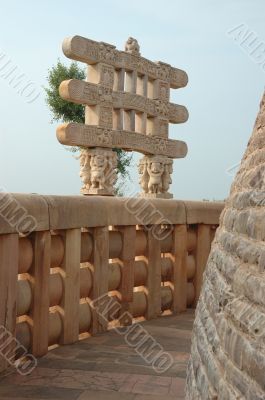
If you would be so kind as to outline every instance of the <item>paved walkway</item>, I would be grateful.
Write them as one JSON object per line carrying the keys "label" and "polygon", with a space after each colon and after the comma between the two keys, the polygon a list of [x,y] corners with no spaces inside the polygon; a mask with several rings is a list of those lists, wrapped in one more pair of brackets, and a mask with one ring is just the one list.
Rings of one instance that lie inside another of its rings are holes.
{"label": "paved walkway", "polygon": [[163,348],[167,352],[171,354],[174,360],[173,366],[159,376],[131,347],[126,344],[123,336],[113,331],[106,333],[81,341],[74,345],[63,346],[51,351],[44,357],[38,360],[38,367],[28,376],[21,376],[15,373],[0,377],[0,399],[33,400],[60,400],[90,400],[94,399],[101,400],[173,400],[184,399],[185,373],[187,363],[189,356],[191,331],[194,314],[190,311],[177,316],[169,316],[145,322],[142,325]]}

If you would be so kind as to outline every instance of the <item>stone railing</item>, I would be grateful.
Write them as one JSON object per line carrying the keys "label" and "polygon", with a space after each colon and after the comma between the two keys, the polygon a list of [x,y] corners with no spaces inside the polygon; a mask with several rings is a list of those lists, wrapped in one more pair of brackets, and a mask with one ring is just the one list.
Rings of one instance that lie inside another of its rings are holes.
{"label": "stone railing", "polygon": [[[224,203],[178,201],[157,199],[153,200],[99,197],[19,195],[2,195],[0,205],[1,218],[0,233],[0,324],[35,356],[43,356],[51,346],[73,343],[77,340],[108,329],[116,323],[130,324],[136,320],[156,318],[161,315],[185,311],[187,307],[194,307],[199,296],[203,272]],[[95,300],[107,293],[120,304],[120,309],[104,323],[98,307],[94,308]],[[7,362],[0,356],[0,371],[6,368]],[[123,321],[120,317],[124,312],[131,317]]]}

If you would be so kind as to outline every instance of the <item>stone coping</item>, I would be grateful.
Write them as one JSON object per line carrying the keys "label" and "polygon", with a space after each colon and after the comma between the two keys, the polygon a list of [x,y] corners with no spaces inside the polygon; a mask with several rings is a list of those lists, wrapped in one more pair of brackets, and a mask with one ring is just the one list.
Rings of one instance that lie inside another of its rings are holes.
{"label": "stone coping", "polygon": [[[34,218],[36,222],[36,226],[34,230],[39,231],[47,230],[68,229],[80,227],[90,227],[114,225],[116,226],[137,225],[149,225],[162,223],[167,224],[195,224],[200,223],[218,225],[220,213],[224,207],[224,202],[192,201],[187,201],[168,199],[123,198],[115,197],[89,196],[69,196],[26,194],[0,193],[0,234],[11,233],[16,232],[19,220],[24,216]],[[22,227],[28,224],[20,224],[20,228]],[[18,231],[24,232],[23,228]]]}

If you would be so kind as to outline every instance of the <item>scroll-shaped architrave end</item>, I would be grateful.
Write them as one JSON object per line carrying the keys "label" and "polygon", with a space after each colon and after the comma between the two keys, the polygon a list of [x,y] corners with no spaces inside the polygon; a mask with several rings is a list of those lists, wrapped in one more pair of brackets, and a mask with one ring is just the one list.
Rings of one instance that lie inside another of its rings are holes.
{"label": "scroll-shaped architrave end", "polygon": [[75,36],[64,39],[62,47],[65,56],[71,59],[89,64],[95,64],[101,62],[111,65],[116,69],[125,68],[126,71],[135,71],[140,75],[147,74],[150,79],[160,79],[169,83],[171,88],[177,89],[186,86],[188,82],[188,77],[186,72],[182,70],[161,62],[153,62],[138,55],[129,53],[124,51],[119,51],[112,45],[102,42],[98,42],[79,36]]}
{"label": "scroll-shaped architrave end", "polygon": [[130,151],[136,151],[145,154],[163,155],[172,158],[184,158],[187,153],[187,146],[185,142],[181,141],[162,138],[155,136],[149,136],[131,131],[122,131],[103,128],[97,126],[72,123],[63,124],[58,127],[56,132],[58,141],[63,145],[87,147],[88,148],[95,147],[112,148],[118,148]]}
{"label": "scroll-shaped architrave end", "polygon": [[[158,116],[162,118],[167,118],[172,123],[177,124],[186,122],[189,116],[188,111],[185,106],[161,102],[157,100],[150,99],[140,95],[123,92],[112,91],[112,95],[108,95],[108,100],[111,99],[114,109],[134,110],[137,112],[146,113],[149,117],[154,117]],[[105,100],[104,89],[98,85],[84,81],[73,79],[64,81],[60,84],[59,91],[60,96],[65,100],[78,104],[95,105],[100,103],[104,103]]]}
{"label": "scroll-shaped architrave end", "polygon": [[66,57],[71,58],[72,49],[71,48],[73,41],[74,43],[74,38],[75,36],[71,37],[68,37],[63,40],[62,47],[63,53],[64,53]]}
{"label": "scroll-shaped architrave end", "polygon": [[[73,80],[64,80],[66,81],[62,81],[59,87],[59,96],[65,100],[73,102],[78,104],[82,104],[78,101],[76,101],[71,97],[73,97],[71,81]],[[78,93],[81,88],[79,84],[76,84],[76,86],[78,91]],[[82,81],[76,80],[73,81],[81,82],[82,84]],[[79,85],[80,89],[78,87]]]}
{"label": "scroll-shaped architrave end", "polygon": [[97,62],[93,57],[89,57],[86,51],[86,40],[90,42],[91,46],[93,46],[93,43],[98,43],[91,40],[83,38],[77,35],[70,37],[64,39],[62,45],[62,49],[65,56],[71,59],[78,61],[84,62],[88,64],[94,64]]}
{"label": "scroll-shaped architrave end", "polygon": [[[59,87],[59,93],[62,98],[62,99],[72,102],[70,103],[83,104],[87,104],[84,102],[80,101],[81,96],[84,89],[84,81],[80,81],[77,79],[72,79],[65,81],[61,82],[60,86]],[[94,100],[94,102],[87,103],[91,105],[97,104]],[[91,98],[91,95],[87,97]]]}

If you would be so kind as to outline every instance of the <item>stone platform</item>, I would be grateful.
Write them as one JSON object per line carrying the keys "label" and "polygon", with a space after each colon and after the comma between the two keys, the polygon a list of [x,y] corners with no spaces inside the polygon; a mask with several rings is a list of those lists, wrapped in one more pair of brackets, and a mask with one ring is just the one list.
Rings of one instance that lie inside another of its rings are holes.
{"label": "stone platform", "polygon": [[0,399],[33,400],[90,400],[94,399],[101,400],[177,400],[184,399],[184,391],[187,361],[189,357],[191,332],[194,315],[193,311],[188,311],[183,314],[175,316],[167,316],[154,320],[143,322],[143,326],[162,347],[173,356],[174,360],[172,367],[160,376],[131,348],[124,342],[124,337],[113,331],[89,338],[72,345],[59,347],[51,351],[44,357],[38,360],[38,367],[28,376],[22,376],[11,371],[0,377]]}

